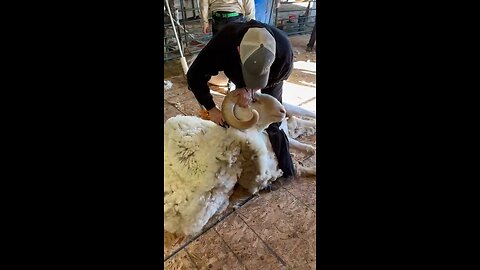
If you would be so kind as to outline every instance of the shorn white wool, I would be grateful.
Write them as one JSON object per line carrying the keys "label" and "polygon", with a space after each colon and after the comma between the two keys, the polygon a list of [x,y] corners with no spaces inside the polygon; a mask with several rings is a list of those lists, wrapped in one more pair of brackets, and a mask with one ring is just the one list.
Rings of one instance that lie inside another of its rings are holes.
{"label": "shorn white wool", "polygon": [[194,116],[177,116],[167,120],[164,125],[164,229],[172,233],[182,233],[186,235],[192,235],[201,231],[211,217],[216,213],[224,210],[228,204],[228,199],[232,192],[234,186],[237,182],[252,193],[256,193],[282,175],[267,137],[258,132],[243,132],[233,128],[225,129],[210,121],[203,120]]}
{"label": "shorn white wool", "polygon": [[164,80],[164,90],[168,90],[172,88],[173,84],[172,82],[168,80]]}

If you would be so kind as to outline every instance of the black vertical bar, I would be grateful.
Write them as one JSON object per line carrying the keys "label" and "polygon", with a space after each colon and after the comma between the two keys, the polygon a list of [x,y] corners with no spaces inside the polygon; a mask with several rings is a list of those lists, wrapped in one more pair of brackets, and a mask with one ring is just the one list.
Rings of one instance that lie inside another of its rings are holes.
{"label": "black vertical bar", "polygon": [[186,20],[186,12],[184,4],[184,0],[180,0],[180,4],[182,16],[182,22],[184,30],[185,37],[185,41],[184,50],[183,51],[185,57],[185,53],[188,42],[188,38],[187,35],[185,22]]}
{"label": "black vertical bar", "polygon": [[278,19],[277,21],[278,17],[278,8],[281,4],[281,1],[278,7],[276,5],[275,8],[275,19],[274,23],[275,27],[278,27]]}
{"label": "black vertical bar", "polygon": [[[271,25],[271,20],[273,16],[273,9],[275,5],[275,0],[271,0],[270,3],[271,1],[270,14],[269,12],[268,24]],[[275,27],[277,26],[275,25],[274,25]]]}
{"label": "black vertical bar", "polygon": [[195,0],[191,0],[192,4],[193,11],[192,9],[193,14],[193,18],[196,18],[195,5]]}

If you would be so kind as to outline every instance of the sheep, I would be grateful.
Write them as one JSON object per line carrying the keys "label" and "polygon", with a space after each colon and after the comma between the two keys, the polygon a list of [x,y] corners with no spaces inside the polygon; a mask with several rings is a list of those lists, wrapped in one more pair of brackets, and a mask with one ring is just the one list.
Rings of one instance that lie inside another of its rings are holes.
{"label": "sheep", "polygon": [[[229,104],[234,98],[234,91],[227,95],[222,106],[225,110],[231,109],[230,114],[224,112],[224,117],[231,126],[235,127],[236,123],[232,116],[237,117],[237,122],[242,122],[242,113],[248,116],[258,115],[257,120],[251,128],[223,128],[212,122],[195,116],[176,116],[169,119],[165,122],[164,139],[164,229],[171,233],[187,235],[194,235],[200,232],[214,214],[224,211],[228,205],[230,196],[236,183],[249,190],[253,194],[268,186],[282,175],[267,135],[264,130],[270,123],[282,121],[288,126],[285,117],[286,113],[281,104],[271,96],[260,94],[255,95],[255,102],[250,106],[256,110],[238,108]],[[309,170],[299,170],[305,173],[315,174],[315,168]],[[270,112],[267,108],[273,108],[278,109]],[[299,143],[300,147],[304,145]]]}
{"label": "sheep", "polygon": [[[263,137],[257,132],[244,132],[233,128],[225,129],[210,121],[194,116],[175,116],[165,121],[164,138],[164,229],[169,232],[187,235],[193,235],[201,231],[208,221],[215,213],[223,211],[228,204],[228,200],[238,179],[244,179],[243,174],[255,175],[249,180],[256,184],[251,184],[250,193],[256,193],[264,185],[260,183],[269,183],[280,177],[283,173],[278,169],[274,153],[268,151]],[[255,172],[250,172],[249,161],[257,164]]]}
{"label": "sheep", "polygon": [[[238,97],[236,92],[230,92],[225,98],[222,105],[222,113],[224,118],[229,125],[241,130],[246,130],[253,129],[267,136],[264,130],[272,123],[281,122],[280,128],[285,132],[288,138],[290,148],[303,152],[309,155],[315,154],[315,147],[300,142],[294,139],[302,134],[313,135],[315,132],[315,121],[309,120],[304,120],[295,116],[301,116],[306,115],[310,117],[315,117],[315,114],[299,107],[288,104],[284,106],[276,99],[272,96],[256,92],[254,95],[254,101],[247,109],[236,105]],[[296,168],[297,176],[308,174],[316,174],[316,168],[311,169],[303,167],[297,163]],[[289,109],[288,114],[285,108]],[[291,116],[286,118],[287,114]]]}

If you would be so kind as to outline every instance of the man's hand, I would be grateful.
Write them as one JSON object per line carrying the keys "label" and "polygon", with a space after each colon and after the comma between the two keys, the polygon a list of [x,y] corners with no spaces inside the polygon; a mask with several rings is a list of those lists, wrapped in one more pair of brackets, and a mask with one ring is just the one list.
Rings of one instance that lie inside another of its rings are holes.
{"label": "man's hand", "polygon": [[246,107],[253,101],[252,98],[252,91],[254,90],[249,90],[245,88],[239,88],[235,90],[234,90],[235,94],[233,95],[238,95],[237,105],[238,105],[245,108]]}
{"label": "man's hand", "polygon": [[222,113],[216,106],[208,111],[209,112],[209,116],[210,120],[214,122],[219,125],[223,126],[224,125],[224,121]]}
{"label": "man's hand", "polygon": [[209,23],[207,22],[208,23],[203,23],[203,33],[206,34],[209,32],[208,29],[209,31],[208,26],[209,28]]}

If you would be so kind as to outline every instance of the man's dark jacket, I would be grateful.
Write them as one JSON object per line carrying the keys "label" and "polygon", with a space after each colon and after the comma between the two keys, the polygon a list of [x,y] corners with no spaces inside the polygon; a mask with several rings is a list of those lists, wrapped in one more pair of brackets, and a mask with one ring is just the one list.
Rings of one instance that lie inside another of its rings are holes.
{"label": "man's dark jacket", "polygon": [[267,29],[272,35],[276,41],[276,52],[275,59],[271,67],[269,77],[267,89],[287,79],[292,71],[293,65],[293,52],[289,41],[287,37],[281,30],[266,24],[254,20],[244,23],[239,23],[233,22],[224,26],[220,32],[212,38],[199,54],[189,69],[187,76],[189,88],[194,94],[198,101],[208,110],[212,109],[215,105],[207,83],[213,76],[218,75],[218,71],[224,71],[225,75],[235,84],[237,88],[243,88],[245,85],[242,73],[240,56],[238,50],[241,41],[247,30],[252,27],[262,27]]}

